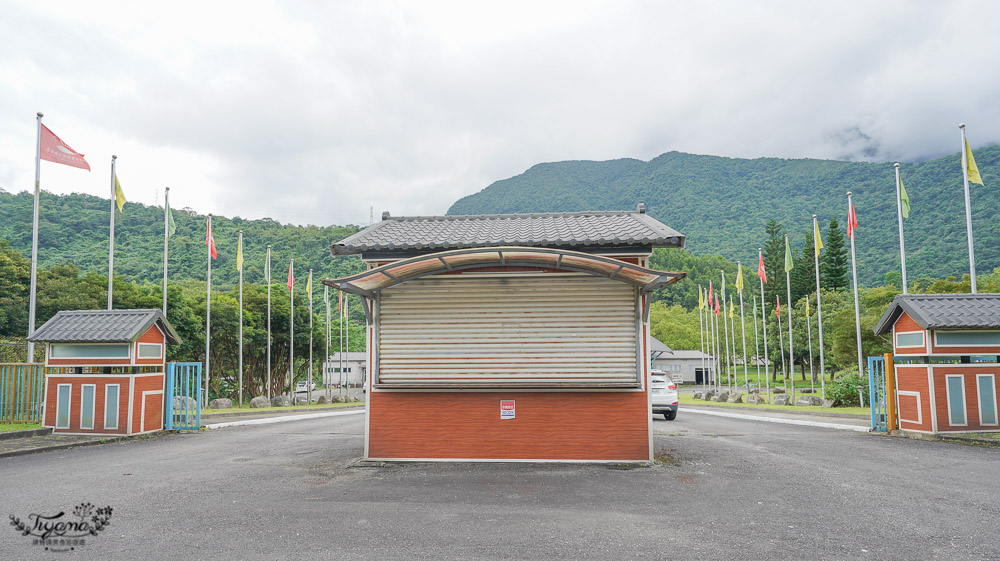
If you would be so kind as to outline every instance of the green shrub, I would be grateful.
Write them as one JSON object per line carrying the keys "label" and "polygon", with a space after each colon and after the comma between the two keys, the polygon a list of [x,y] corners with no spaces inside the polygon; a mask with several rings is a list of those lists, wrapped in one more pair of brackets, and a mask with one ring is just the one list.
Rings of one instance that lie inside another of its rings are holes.
{"label": "green shrub", "polygon": [[861,385],[866,407],[869,403],[869,391],[868,380],[863,378],[856,373],[841,374],[826,386],[826,398],[836,400],[838,406],[860,406],[857,386]]}

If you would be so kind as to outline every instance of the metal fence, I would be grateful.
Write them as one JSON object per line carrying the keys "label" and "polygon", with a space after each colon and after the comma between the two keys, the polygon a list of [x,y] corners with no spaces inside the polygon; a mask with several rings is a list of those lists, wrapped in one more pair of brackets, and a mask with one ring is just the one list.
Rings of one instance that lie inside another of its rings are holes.
{"label": "metal fence", "polygon": [[22,423],[41,422],[44,404],[44,370],[42,364],[7,363],[0,365],[0,422],[11,423]]}

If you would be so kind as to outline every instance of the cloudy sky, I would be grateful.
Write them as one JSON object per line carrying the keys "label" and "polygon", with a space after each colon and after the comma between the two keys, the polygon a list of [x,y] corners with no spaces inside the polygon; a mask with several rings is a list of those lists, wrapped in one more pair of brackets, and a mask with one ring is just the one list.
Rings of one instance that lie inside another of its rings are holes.
{"label": "cloudy sky", "polygon": [[371,207],[398,215],[443,214],[454,200],[541,162],[580,159],[651,158],[669,150],[736,157],[764,156],[913,161],[959,151],[958,122],[967,122],[972,147],[1000,143],[1000,36],[991,27],[1000,17],[998,2],[589,2],[504,1],[500,2],[266,2],[80,2],[0,0],[0,188],[13,193],[31,188],[34,178],[35,112],[45,112],[44,123],[90,162],[93,172],[42,162],[42,189],[108,196],[111,153],[118,154],[118,175],[130,200],[151,204],[170,186],[172,207],[302,224],[367,224]]}

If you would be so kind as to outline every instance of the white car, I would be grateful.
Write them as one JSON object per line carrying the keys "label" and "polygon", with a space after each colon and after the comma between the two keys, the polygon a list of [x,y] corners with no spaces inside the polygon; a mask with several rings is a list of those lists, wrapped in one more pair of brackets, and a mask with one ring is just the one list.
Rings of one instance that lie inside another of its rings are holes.
{"label": "white car", "polygon": [[310,390],[315,390],[316,386],[315,382],[311,382],[307,383],[306,381],[299,381],[296,385],[296,393],[302,392],[306,392]]}
{"label": "white car", "polygon": [[666,420],[675,420],[678,409],[678,398],[677,385],[663,371],[653,370],[650,375],[650,388],[653,414],[662,414]]}

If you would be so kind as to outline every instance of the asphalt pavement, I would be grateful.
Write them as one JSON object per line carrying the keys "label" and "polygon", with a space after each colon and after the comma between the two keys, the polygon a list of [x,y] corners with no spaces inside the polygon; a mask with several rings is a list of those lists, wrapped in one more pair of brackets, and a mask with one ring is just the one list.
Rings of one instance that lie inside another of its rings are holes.
{"label": "asphalt pavement", "polygon": [[10,528],[0,531],[0,551],[4,559],[178,559],[572,559],[1000,559],[996,522],[1000,513],[1000,450],[886,437],[848,431],[693,414],[682,410],[676,421],[654,420],[657,463],[649,468],[624,465],[412,463],[377,466],[356,463],[362,452],[364,415],[346,415],[266,425],[237,427],[0,459],[0,500],[5,514],[25,519],[32,513],[53,515],[85,502],[114,508],[110,525],[72,552],[53,554]]}

